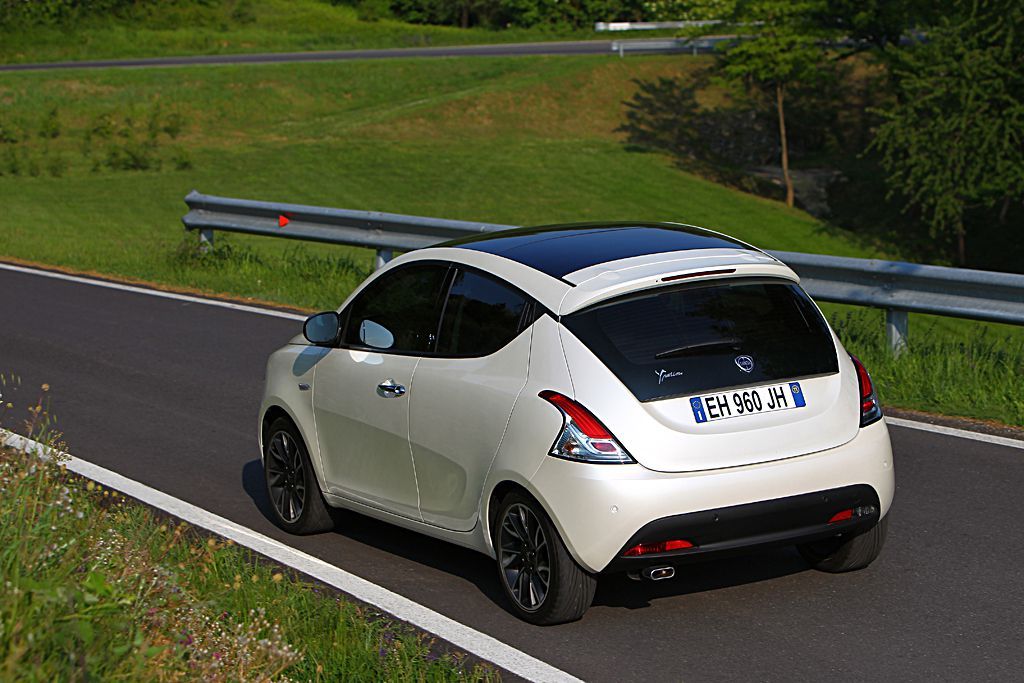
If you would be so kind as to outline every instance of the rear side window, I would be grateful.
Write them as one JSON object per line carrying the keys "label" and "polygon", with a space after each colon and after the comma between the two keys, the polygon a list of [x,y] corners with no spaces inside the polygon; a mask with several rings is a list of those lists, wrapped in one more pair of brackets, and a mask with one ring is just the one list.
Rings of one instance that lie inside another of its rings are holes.
{"label": "rear side window", "polygon": [[449,266],[432,264],[405,267],[383,275],[361,292],[351,305],[344,341],[346,345],[363,346],[400,353],[423,354],[433,350],[443,297],[442,290]]}
{"label": "rear side window", "polygon": [[778,280],[739,279],[650,290],[613,300],[564,317],[561,322],[591,350],[642,401],[692,394],[733,386],[773,382],[805,376],[838,372],[836,350],[824,319],[800,287]]}
{"label": "rear side window", "polygon": [[528,300],[523,294],[498,280],[472,271],[459,270],[454,278],[444,311],[437,350],[439,354],[455,356],[483,356],[495,352],[514,338],[521,329],[521,323]]}

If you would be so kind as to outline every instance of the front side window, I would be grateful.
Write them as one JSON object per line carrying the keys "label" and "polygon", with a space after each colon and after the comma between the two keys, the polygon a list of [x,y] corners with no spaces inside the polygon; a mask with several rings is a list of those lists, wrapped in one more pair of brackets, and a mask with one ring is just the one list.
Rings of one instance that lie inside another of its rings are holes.
{"label": "front side window", "polygon": [[483,356],[495,352],[514,338],[520,332],[520,323],[528,301],[523,294],[496,279],[467,270],[459,270],[454,278],[445,308],[438,345],[438,354],[455,356]]}
{"label": "front side window", "polygon": [[346,345],[367,347],[399,353],[421,354],[433,351],[443,295],[442,290],[449,266],[430,264],[409,266],[383,275],[368,286],[351,304],[344,339]]}

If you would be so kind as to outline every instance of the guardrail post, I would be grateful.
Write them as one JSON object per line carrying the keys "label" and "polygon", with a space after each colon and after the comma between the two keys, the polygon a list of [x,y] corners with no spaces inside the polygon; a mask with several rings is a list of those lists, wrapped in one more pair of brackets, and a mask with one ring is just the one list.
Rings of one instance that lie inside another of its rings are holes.
{"label": "guardrail post", "polygon": [[390,249],[378,249],[376,252],[375,265],[375,269],[380,269],[393,258],[393,251]]}
{"label": "guardrail post", "polygon": [[214,231],[208,228],[199,230],[200,243],[199,248],[201,253],[205,253],[213,247],[214,237]]}
{"label": "guardrail post", "polygon": [[886,309],[886,339],[890,352],[895,356],[900,355],[907,347],[908,323],[908,315],[907,311],[892,309]]}

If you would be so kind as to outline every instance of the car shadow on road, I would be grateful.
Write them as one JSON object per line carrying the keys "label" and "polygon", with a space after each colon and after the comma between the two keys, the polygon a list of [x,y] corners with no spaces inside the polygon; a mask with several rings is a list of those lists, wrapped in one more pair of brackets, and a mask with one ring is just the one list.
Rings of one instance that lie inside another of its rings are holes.
{"label": "car shadow on road", "polygon": [[675,578],[659,581],[636,581],[623,574],[608,575],[599,582],[593,605],[622,608],[637,609],[648,607],[656,600],[705,592],[770,580],[811,570],[794,548],[783,547],[745,555],[721,559],[696,562],[677,567]]}
{"label": "car shadow on road", "polygon": [[[594,606],[640,609],[650,606],[653,601],[765,581],[810,570],[793,548],[778,548],[749,555],[695,563],[678,567],[675,578],[657,582],[632,580],[624,574],[615,574],[601,577],[594,600]],[[493,560],[475,551],[444,542],[347,510],[334,510],[337,526],[335,533],[359,543],[460,578],[474,585],[486,597],[509,612],[510,606],[498,583]],[[257,458],[243,466],[242,479],[243,487],[259,510],[269,521],[273,522],[273,511],[265,490],[262,467]]]}
{"label": "car shadow on road", "polygon": [[[510,606],[499,585],[493,560],[478,552],[441,541],[347,510],[332,510],[336,523],[336,534],[381,551],[458,577],[475,585],[484,596],[508,610]],[[243,465],[242,478],[243,488],[266,519],[273,522],[273,510],[265,489],[262,466],[257,458]]]}

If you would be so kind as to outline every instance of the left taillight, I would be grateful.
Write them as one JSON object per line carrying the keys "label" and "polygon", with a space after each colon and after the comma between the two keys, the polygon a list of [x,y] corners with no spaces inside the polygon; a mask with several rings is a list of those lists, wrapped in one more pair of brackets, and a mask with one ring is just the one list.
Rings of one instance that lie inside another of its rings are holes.
{"label": "left taillight", "polygon": [[552,391],[541,391],[539,396],[557,408],[563,416],[563,425],[549,452],[549,455],[579,462],[602,464],[627,464],[636,462],[605,426],[592,413],[579,403],[559,393]]}
{"label": "left taillight", "polygon": [[870,376],[866,369],[856,356],[850,355],[851,359],[856,369],[859,387],[860,399],[860,426],[864,427],[878,421],[882,416],[881,408]]}

